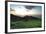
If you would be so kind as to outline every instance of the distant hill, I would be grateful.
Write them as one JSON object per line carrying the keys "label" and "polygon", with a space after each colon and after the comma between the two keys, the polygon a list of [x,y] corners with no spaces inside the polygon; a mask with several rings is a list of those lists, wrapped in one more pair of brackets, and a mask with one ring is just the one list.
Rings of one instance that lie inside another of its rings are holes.
{"label": "distant hill", "polygon": [[29,16],[22,17],[16,16],[15,16],[11,14],[11,21],[15,21],[22,20],[27,20],[31,19],[29,20],[36,19],[40,19],[35,17]]}

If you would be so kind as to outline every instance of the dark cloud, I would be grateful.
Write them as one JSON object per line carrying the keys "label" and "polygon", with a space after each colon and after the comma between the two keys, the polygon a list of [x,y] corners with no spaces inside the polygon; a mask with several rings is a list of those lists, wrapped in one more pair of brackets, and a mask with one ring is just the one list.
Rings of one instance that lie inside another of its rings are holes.
{"label": "dark cloud", "polygon": [[36,6],[25,6],[26,9],[31,9],[35,7]]}

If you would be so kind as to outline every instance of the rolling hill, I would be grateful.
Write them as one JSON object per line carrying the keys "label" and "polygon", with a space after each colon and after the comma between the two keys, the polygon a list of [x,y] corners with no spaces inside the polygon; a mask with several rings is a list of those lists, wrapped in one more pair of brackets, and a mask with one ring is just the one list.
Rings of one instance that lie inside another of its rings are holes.
{"label": "rolling hill", "polygon": [[30,16],[21,17],[17,16],[15,16],[11,14],[11,29],[20,28],[32,28],[41,27],[41,19],[39,18],[34,17]]}

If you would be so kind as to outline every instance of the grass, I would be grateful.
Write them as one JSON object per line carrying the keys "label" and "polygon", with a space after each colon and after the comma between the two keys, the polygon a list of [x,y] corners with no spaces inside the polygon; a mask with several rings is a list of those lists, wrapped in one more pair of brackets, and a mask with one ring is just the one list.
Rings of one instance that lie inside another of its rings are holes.
{"label": "grass", "polygon": [[10,24],[11,24],[10,27],[11,25],[11,29],[15,29],[22,28],[40,28],[41,26],[41,19],[23,19],[19,20],[12,20]]}

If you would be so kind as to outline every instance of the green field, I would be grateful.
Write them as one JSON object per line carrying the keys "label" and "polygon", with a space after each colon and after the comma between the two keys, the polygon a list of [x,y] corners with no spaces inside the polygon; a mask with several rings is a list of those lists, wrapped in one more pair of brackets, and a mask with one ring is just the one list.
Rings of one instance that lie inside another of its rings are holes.
{"label": "green field", "polygon": [[35,18],[31,19],[22,19],[16,20],[12,20],[10,24],[11,29],[15,29],[22,28],[40,28],[41,26],[41,19],[37,18],[39,19],[33,19]]}

